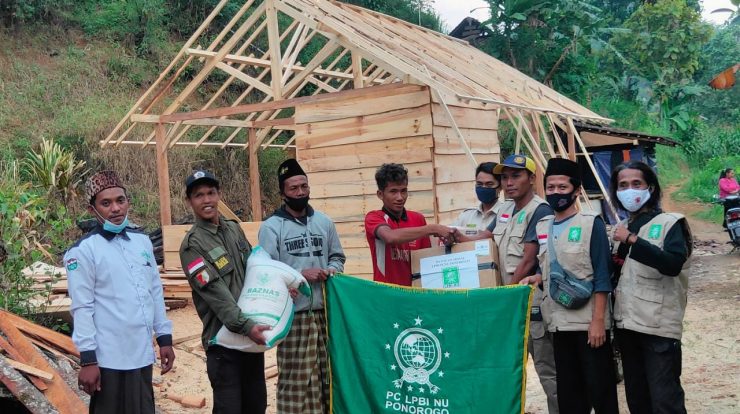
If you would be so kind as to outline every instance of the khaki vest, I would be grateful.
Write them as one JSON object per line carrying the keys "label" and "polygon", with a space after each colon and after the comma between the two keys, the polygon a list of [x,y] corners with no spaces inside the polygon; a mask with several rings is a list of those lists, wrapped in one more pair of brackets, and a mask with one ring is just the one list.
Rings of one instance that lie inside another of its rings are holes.
{"label": "khaki vest", "polygon": [[[685,263],[680,275],[674,277],[664,275],[654,268],[639,263],[628,255],[621,270],[621,275],[615,293],[616,298],[614,316],[617,327],[648,334],[677,339],[682,339],[682,324],[687,302],[689,259]],[[688,227],[683,215],[672,213],[661,213],[639,229],[638,237],[662,249],[667,232],[680,220]],[[615,254],[621,243],[616,243],[613,249]]]}
{"label": "khaki vest", "polygon": [[[594,301],[593,295],[587,304],[579,309],[567,309],[551,299],[549,287],[550,256],[548,250],[548,239],[554,236],[550,232],[550,228],[555,216],[549,216],[540,220],[537,224],[537,231],[540,248],[538,258],[542,272],[544,301],[541,306],[543,317],[549,331],[587,331],[592,320]],[[592,280],[593,276],[590,247],[594,220],[598,215],[590,212],[581,212],[573,217],[566,227],[562,230],[557,241],[552,240],[558,262],[562,267],[579,279]],[[605,328],[610,330],[611,320],[608,305],[604,315]]]}
{"label": "khaki vest", "polygon": [[[512,214],[516,205],[513,200],[506,200],[499,210],[496,218],[497,222],[493,232],[493,237],[499,252],[499,262],[503,281],[506,285],[511,283],[514,271],[523,258],[524,248],[523,240],[527,228],[533,214],[539,205],[547,203],[535,194],[531,201],[516,214]],[[536,305],[537,301],[532,303]]]}

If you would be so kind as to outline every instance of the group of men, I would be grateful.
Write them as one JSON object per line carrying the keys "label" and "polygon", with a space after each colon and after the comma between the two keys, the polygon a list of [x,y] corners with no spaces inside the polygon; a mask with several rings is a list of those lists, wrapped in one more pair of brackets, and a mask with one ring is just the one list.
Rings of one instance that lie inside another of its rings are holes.
{"label": "group of men", "polygon": [[[90,413],[154,413],[151,379],[155,354],[150,338],[157,337],[163,374],[171,368],[175,357],[172,348],[171,325],[164,312],[161,284],[149,239],[127,226],[129,199],[125,189],[114,173],[107,171],[95,175],[87,182],[88,210],[97,217],[100,225],[71,248],[65,256],[75,325],[73,339],[81,353],[80,388],[92,395]],[[372,257],[374,281],[411,286],[411,251],[431,247],[431,235],[447,243],[492,238],[498,246],[501,273],[504,284],[532,283],[530,276],[541,273],[540,257],[545,244],[536,224],[553,215],[552,201],[534,195],[535,165],[530,158],[514,154],[499,164],[484,162],[475,170],[475,191],[480,204],[464,211],[452,225],[427,224],[423,214],[405,209],[408,193],[408,171],[400,164],[383,164],[376,172],[377,194],[383,208],[366,213],[365,230]],[[241,311],[236,303],[245,282],[245,268],[252,247],[238,224],[219,215],[220,183],[209,171],[195,171],[185,182],[185,198],[195,217],[195,223],[182,242],[179,258],[192,289],[194,306],[203,323],[202,340],[207,359],[207,372],[213,391],[213,413],[264,413],[267,405],[263,354],[228,350],[212,341],[221,326],[264,344],[266,326],[257,324]],[[329,382],[323,284],[330,276],[343,271],[346,259],[333,220],[309,205],[310,189],[307,176],[297,161],[290,158],[277,168],[282,205],[260,225],[259,244],[274,258],[300,271],[313,288],[310,298],[294,292],[295,314],[289,334],[278,347],[277,409],[279,413],[323,414],[329,412]],[[547,398],[549,413],[558,413],[558,393],[552,335],[545,326],[540,308],[545,296],[542,289],[535,289],[530,321],[529,351]],[[568,165],[551,171],[567,177],[575,167]],[[572,194],[552,198],[572,205],[575,198]]]}

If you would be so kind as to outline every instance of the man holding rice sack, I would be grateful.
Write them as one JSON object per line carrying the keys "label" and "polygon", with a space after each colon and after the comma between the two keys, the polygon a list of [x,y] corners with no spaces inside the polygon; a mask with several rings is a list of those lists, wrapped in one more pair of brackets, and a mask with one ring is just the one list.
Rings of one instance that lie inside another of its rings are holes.
{"label": "man holding rice sack", "polygon": [[291,329],[284,341],[278,346],[277,359],[278,364],[277,409],[280,414],[323,414],[329,411],[329,391],[326,343],[326,321],[324,311],[323,285],[327,277],[344,270],[345,258],[334,223],[324,214],[315,210],[308,204],[310,193],[307,176],[295,159],[288,159],[278,167],[278,178],[283,204],[260,227],[259,235],[260,245],[274,259],[290,266],[301,273],[310,284],[312,295],[298,294],[295,300],[295,313]]}
{"label": "man holding rice sack", "polygon": [[247,336],[257,344],[265,344],[265,331],[271,327],[260,325],[243,314],[237,302],[245,282],[245,270],[251,247],[238,223],[224,218],[218,213],[218,203],[220,199],[219,182],[213,174],[207,171],[196,171],[186,179],[186,201],[196,217],[196,222],[184,238],[180,250],[180,257],[183,269],[192,288],[193,303],[203,324],[202,343],[206,352],[208,377],[213,389],[214,413],[225,414],[249,412],[254,413],[264,413],[266,409],[266,388],[264,374],[264,354],[243,352],[217,345],[215,341],[217,332],[223,327],[235,333]]}

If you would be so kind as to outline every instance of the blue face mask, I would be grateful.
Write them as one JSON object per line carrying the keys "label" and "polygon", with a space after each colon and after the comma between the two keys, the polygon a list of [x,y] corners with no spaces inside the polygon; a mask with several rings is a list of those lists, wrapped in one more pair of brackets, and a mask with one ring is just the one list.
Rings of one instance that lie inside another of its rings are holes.
{"label": "blue face mask", "polygon": [[106,231],[117,234],[121,233],[129,224],[128,215],[126,215],[124,219],[121,223],[117,225],[108,220],[103,218],[97,211],[93,206],[93,209],[100,219],[104,219],[102,228]]}
{"label": "blue face mask", "polygon": [[495,188],[479,187],[475,187],[477,198],[484,204],[494,204],[498,198],[497,189]]}

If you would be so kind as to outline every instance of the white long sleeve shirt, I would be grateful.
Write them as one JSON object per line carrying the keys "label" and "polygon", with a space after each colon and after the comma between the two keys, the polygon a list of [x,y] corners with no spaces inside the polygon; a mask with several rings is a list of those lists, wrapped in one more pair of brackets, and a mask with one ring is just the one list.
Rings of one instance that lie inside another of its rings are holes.
{"label": "white long sleeve shirt", "polygon": [[118,235],[105,231],[99,226],[81,239],[65,253],[64,262],[67,272],[69,294],[72,300],[71,311],[74,323],[72,339],[81,354],[82,363],[97,361],[100,367],[121,370],[138,369],[155,363],[155,353],[151,338],[156,337],[162,346],[171,344],[172,325],[166,315],[161,282],[151,243],[147,235],[128,228]]}

